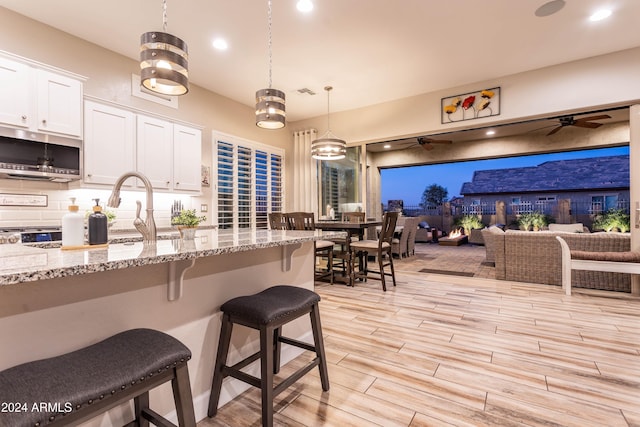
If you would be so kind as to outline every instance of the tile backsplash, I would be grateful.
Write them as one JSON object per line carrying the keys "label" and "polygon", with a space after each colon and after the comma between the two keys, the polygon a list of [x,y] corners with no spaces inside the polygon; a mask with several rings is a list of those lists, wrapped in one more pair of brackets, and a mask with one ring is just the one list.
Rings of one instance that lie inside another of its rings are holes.
{"label": "tile backsplash", "polygon": [[[124,229],[122,230],[134,229],[133,224],[136,215],[136,200],[140,200],[142,204],[142,210],[140,216],[144,221],[146,217],[146,193],[142,191],[129,191],[124,189],[120,192],[121,204],[119,208],[106,208],[107,201],[111,193],[111,189],[66,189],[67,184],[61,184],[24,181],[0,180],[0,193],[17,194],[28,194],[47,195],[49,204],[45,207],[17,206],[0,206],[0,229],[10,227],[37,226],[61,226],[61,217],[67,213],[71,197],[75,197],[81,213],[90,213],[95,202],[91,199],[99,198],[101,206],[116,213],[116,221],[113,226],[113,230]],[[181,201],[185,209],[199,209],[201,198],[187,195],[155,192],[154,197],[154,218],[158,228],[170,227],[171,208],[175,200]],[[207,219],[207,223],[211,222],[208,214]]]}

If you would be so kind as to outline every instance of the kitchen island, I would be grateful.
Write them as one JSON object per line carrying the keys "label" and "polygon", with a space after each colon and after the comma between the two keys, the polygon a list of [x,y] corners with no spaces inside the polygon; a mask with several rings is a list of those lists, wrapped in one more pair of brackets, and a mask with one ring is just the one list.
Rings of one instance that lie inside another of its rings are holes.
{"label": "kitchen island", "polygon": [[[177,338],[190,348],[193,354],[189,367],[197,419],[205,417],[220,324],[220,305],[234,296],[251,294],[277,284],[286,284],[313,289],[315,255],[313,240],[345,236],[334,232],[249,230],[241,232],[226,230],[199,230],[193,242],[177,239],[159,240],[153,245],[131,242],[112,244],[108,247],[73,251],[14,245],[0,245],[0,334],[3,350],[0,354],[0,370],[25,362],[64,353],[92,344],[121,331],[139,327],[161,330]],[[238,328],[233,339],[230,360],[238,360],[256,350],[258,335],[246,328]],[[126,404],[86,424],[87,426],[123,425],[133,410]],[[150,394],[158,412],[171,415],[174,409],[171,391],[168,386]],[[284,327],[291,336],[310,341],[310,323],[302,318]],[[222,404],[247,388],[237,381],[228,381],[223,385]],[[298,354],[283,346],[283,363]]]}

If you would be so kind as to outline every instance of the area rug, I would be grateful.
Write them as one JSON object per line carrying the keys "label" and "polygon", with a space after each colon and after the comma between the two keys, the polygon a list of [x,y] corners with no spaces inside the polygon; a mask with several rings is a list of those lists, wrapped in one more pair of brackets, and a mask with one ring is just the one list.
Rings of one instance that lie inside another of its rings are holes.
{"label": "area rug", "polygon": [[450,270],[425,269],[427,268],[419,270],[419,272],[426,273],[439,274],[448,275],[461,276],[468,277],[472,277],[476,274],[472,272],[448,271]]}

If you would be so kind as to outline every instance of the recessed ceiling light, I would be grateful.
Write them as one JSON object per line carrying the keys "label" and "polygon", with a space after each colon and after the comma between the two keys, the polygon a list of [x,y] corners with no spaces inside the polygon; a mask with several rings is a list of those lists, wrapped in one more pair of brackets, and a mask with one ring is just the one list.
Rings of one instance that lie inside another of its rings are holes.
{"label": "recessed ceiling light", "polygon": [[298,11],[305,13],[311,12],[313,10],[314,6],[311,0],[299,0],[297,3],[296,8],[297,6]]}
{"label": "recessed ceiling light", "polygon": [[220,50],[224,50],[228,49],[228,44],[225,39],[220,38],[216,38],[212,43],[213,47],[216,49]]}
{"label": "recessed ceiling light", "polygon": [[612,11],[608,9],[602,9],[597,11],[589,17],[590,21],[599,21],[608,18],[612,13]]}
{"label": "recessed ceiling light", "polygon": [[386,144],[382,147],[386,149],[392,148],[391,147],[391,145],[390,144]]}
{"label": "recessed ceiling light", "polygon": [[495,134],[495,131],[493,130],[488,130],[486,133],[487,136],[490,136]]}

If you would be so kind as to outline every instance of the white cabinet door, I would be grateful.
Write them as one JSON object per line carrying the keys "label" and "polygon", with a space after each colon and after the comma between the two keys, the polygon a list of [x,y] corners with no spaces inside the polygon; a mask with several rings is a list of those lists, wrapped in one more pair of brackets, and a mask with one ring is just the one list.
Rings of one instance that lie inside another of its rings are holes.
{"label": "white cabinet door", "polygon": [[201,130],[175,124],[173,134],[173,173],[174,189],[184,191],[201,191]]}
{"label": "white cabinet door", "polygon": [[33,95],[30,90],[30,79],[31,67],[21,63],[9,60],[4,58],[0,58],[0,122],[8,125],[27,128],[29,123],[30,115],[29,104],[30,106],[30,100]]}
{"label": "white cabinet door", "polygon": [[137,117],[137,170],[148,178],[155,189],[170,189],[172,184],[173,165],[173,123],[156,118],[139,115]]}
{"label": "white cabinet door", "polygon": [[37,104],[38,108],[37,129],[41,131],[63,134],[75,137],[82,137],[82,82],[44,70],[37,70]]}
{"label": "white cabinet door", "polygon": [[[136,171],[135,152],[135,139],[136,135],[135,114],[129,111],[89,101],[85,101],[85,110],[84,167],[84,183],[113,184],[124,172]],[[127,180],[124,186],[131,186],[134,180]]]}

